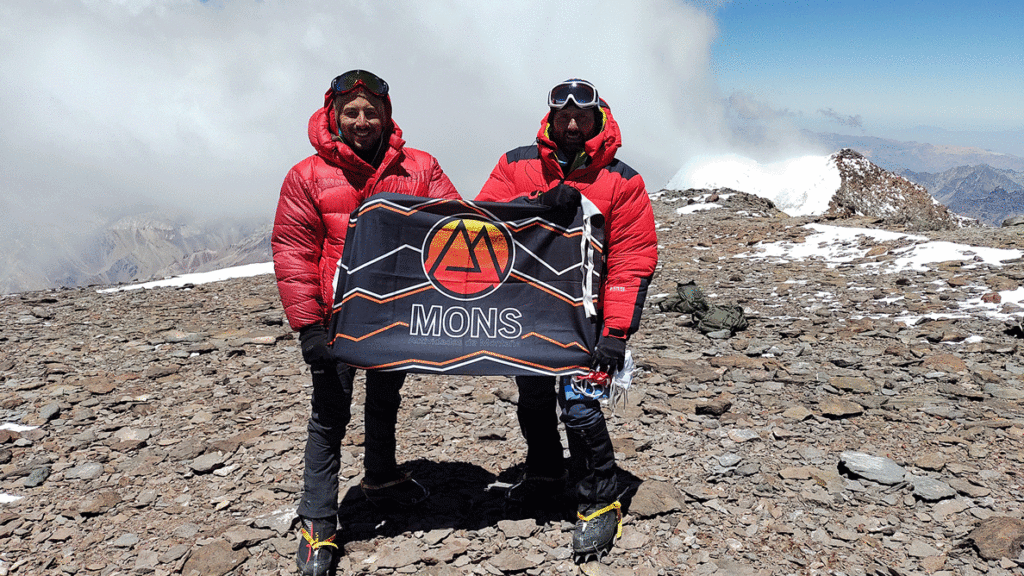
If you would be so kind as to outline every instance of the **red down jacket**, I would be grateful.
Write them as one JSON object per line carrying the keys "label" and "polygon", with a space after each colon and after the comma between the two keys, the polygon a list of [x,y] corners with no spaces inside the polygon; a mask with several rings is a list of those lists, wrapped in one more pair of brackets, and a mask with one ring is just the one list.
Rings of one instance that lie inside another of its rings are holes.
{"label": "red down jacket", "polygon": [[317,153],[295,165],[288,173],[282,186],[272,234],[272,244],[275,272],[282,303],[291,327],[296,330],[317,323],[324,323],[329,319],[333,300],[333,284],[336,268],[342,253],[350,214],[363,200],[376,193],[387,192],[434,198],[461,199],[458,193],[433,156],[425,152],[405,147],[401,129],[392,120],[390,128],[385,127],[384,135],[390,133],[387,152],[376,170],[329,130],[330,103],[311,116],[307,135]]}
{"label": "red down jacket", "polygon": [[607,106],[602,102],[601,111],[603,115],[602,130],[584,144],[589,159],[587,163],[565,175],[555,156],[556,146],[549,136],[550,112],[542,121],[535,145],[517,148],[502,156],[477,197],[476,201],[506,201],[548,190],[563,182],[575,187],[599,209],[605,218],[605,231],[607,239],[606,272],[600,298],[603,317],[602,334],[623,337],[636,332],[649,284],[657,263],[657,239],[652,207],[642,178],[638,173],[614,156],[621,143],[621,135],[617,124]]}

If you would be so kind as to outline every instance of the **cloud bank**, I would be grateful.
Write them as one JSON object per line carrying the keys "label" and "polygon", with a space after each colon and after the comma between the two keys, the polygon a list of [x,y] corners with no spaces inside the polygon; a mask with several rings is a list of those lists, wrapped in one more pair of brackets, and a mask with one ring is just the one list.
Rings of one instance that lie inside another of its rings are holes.
{"label": "cloud bank", "polygon": [[722,98],[711,75],[710,50],[716,37],[713,1],[652,0],[629,5],[614,1],[526,1],[493,3],[465,0],[428,2],[193,0],[10,0],[0,8],[0,121],[5,128],[0,155],[6,167],[0,175],[0,243],[16,242],[24,225],[83,230],[142,205],[176,207],[202,214],[272,215],[283,176],[292,165],[313,152],[306,135],[307,122],[334,75],[354,67],[373,70],[391,84],[395,118],[410,145],[434,153],[463,196],[473,199],[502,152],[532,142],[545,111],[547,89],[567,77],[583,77],[595,83],[619,120],[625,144],[618,156],[640,172],[652,190],[660,189],[690,156],[755,147],[777,147],[790,139],[774,117],[752,101]]}
{"label": "cloud bank", "polygon": [[221,210],[272,211],[284,173],[310,152],[305,126],[333,75],[358,66],[376,72],[391,83],[396,118],[411,145],[433,152],[465,196],[473,197],[501,152],[531,142],[544,111],[547,88],[566,77],[582,76],[596,83],[622,123],[626,146],[622,154],[659,186],[688,147],[705,136],[705,120],[716,111],[707,71],[707,51],[716,30],[708,13],[679,2],[658,0],[625,9],[615,2],[528,2],[494,4],[464,1],[397,3],[364,2],[125,0],[119,2],[16,0],[0,7],[0,71],[6,79],[0,88],[0,120],[6,128],[0,151],[8,167],[0,180],[0,192],[7,207],[29,209],[41,203],[52,209],[79,203],[120,205],[146,199]]}

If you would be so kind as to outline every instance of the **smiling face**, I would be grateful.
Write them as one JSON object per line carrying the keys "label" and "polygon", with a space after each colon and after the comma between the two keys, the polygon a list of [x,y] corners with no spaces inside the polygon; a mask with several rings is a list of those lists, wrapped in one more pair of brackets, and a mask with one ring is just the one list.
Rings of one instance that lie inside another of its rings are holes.
{"label": "smiling face", "polygon": [[574,105],[570,104],[554,112],[551,122],[551,138],[562,151],[572,153],[582,150],[585,142],[596,135],[596,129],[597,125],[593,109],[582,109]]}
{"label": "smiling face", "polygon": [[337,110],[338,130],[345,142],[357,152],[365,152],[375,150],[380,140],[384,129],[385,117],[385,109],[382,101],[362,90],[349,94],[343,95]]}

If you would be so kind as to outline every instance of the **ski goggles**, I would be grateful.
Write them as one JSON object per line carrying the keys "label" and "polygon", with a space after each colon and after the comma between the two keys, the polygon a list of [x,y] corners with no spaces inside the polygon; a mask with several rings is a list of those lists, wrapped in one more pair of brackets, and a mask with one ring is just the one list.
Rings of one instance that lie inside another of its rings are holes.
{"label": "ski goggles", "polygon": [[365,70],[352,70],[338,76],[332,80],[331,89],[335,94],[344,94],[362,86],[375,96],[383,98],[388,94],[389,86],[383,79]]}
{"label": "ski goggles", "polygon": [[587,81],[579,79],[570,79],[552,88],[549,94],[548,99],[549,107],[556,109],[562,109],[568,104],[570,100],[579,108],[592,108],[598,106],[600,101],[596,87]]}

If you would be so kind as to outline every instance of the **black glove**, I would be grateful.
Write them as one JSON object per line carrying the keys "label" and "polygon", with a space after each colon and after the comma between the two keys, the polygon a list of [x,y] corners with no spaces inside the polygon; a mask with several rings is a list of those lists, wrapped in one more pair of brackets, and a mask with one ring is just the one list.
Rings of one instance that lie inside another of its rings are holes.
{"label": "black glove", "polygon": [[622,369],[625,360],[626,340],[621,338],[617,338],[612,336],[601,336],[598,341],[591,358],[591,369],[611,375]]}
{"label": "black glove", "polygon": [[299,339],[303,358],[306,363],[311,365],[320,364],[335,363],[336,361],[328,345],[329,340],[326,329],[322,324],[314,324],[300,329]]}
{"label": "black glove", "polygon": [[542,204],[550,208],[560,210],[572,210],[574,213],[576,208],[580,206],[581,202],[581,194],[579,190],[574,187],[563,183],[539,195],[539,199]]}

